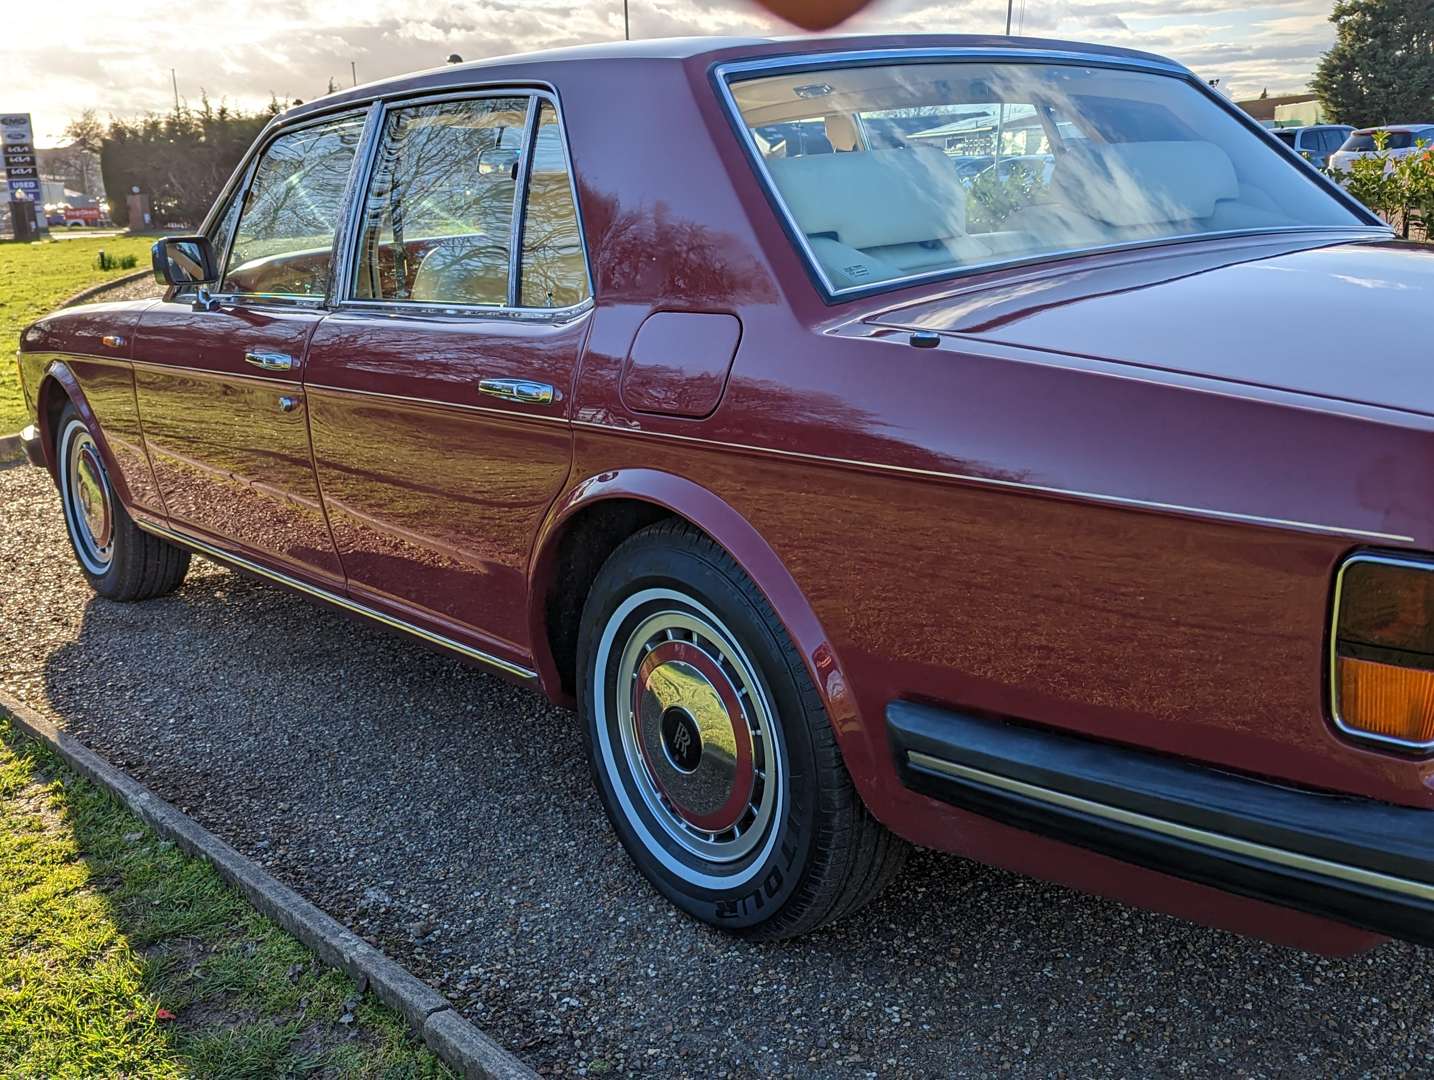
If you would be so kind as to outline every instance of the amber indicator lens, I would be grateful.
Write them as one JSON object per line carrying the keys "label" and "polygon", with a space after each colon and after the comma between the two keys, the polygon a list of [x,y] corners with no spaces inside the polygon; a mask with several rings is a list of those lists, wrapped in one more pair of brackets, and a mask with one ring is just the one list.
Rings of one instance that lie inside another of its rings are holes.
{"label": "amber indicator lens", "polygon": [[1339,711],[1345,725],[1372,734],[1414,743],[1434,742],[1434,671],[1348,657],[1338,657]]}

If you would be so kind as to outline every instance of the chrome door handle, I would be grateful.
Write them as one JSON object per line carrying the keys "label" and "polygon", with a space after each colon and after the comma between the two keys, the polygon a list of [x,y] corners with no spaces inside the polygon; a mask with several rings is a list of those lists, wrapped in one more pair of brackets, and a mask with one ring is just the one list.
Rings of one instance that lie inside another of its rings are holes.
{"label": "chrome door handle", "polygon": [[554,386],[548,384],[518,379],[497,378],[481,380],[478,385],[480,392],[507,400],[527,404],[547,405],[553,402],[555,398]]}
{"label": "chrome door handle", "polygon": [[292,369],[294,364],[293,357],[288,354],[271,350],[254,349],[245,352],[244,357],[246,362],[269,371],[288,371]]}

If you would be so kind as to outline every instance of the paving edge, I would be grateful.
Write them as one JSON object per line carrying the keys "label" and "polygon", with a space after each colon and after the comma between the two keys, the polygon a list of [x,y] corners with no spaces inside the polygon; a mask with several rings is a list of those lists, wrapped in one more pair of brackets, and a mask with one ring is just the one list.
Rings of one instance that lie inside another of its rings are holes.
{"label": "paving edge", "polygon": [[538,1075],[454,1010],[446,998],[250,860],[111,763],[7,694],[0,693],[0,714],[7,716],[21,731],[52,749],[75,771],[111,794],[162,837],[174,842],[188,854],[205,859],[258,910],[293,935],[325,962],[370,987],[381,1001],[401,1014],[415,1033],[448,1067],[469,1080],[534,1080]]}
{"label": "paving edge", "polygon": [[93,299],[112,289],[151,276],[153,272],[151,269],[142,269],[118,277],[106,280],[82,290],[70,296],[57,305],[57,309],[77,305]]}
{"label": "paving edge", "polygon": [[20,434],[11,434],[0,438],[0,470],[19,464],[25,460],[25,454],[22,446]]}

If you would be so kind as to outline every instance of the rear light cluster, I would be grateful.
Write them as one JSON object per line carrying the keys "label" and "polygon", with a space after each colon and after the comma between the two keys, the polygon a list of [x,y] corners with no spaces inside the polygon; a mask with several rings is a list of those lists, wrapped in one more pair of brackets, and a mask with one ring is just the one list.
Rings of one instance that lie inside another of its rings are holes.
{"label": "rear light cluster", "polygon": [[1334,627],[1332,637],[1331,699],[1336,724],[1348,733],[1414,751],[1434,751],[1434,564],[1393,557],[1363,554],[1354,556],[1341,566],[1336,582]]}

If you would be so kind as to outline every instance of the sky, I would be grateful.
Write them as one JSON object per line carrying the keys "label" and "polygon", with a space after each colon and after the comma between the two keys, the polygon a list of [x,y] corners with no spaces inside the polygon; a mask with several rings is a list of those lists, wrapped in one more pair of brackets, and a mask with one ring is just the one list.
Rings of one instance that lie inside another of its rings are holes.
{"label": "sky", "polygon": [[[223,0],[187,6],[167,0],[68,0],[59,19],[41,2],[11,6],[0,42],[0,111],[33,113],[37,146],[62,145],[68,120],[90,107],[103,119],[173,108],[172,66],[182,101],[197,105],[201,94],[251,109],[276,97],[310,99],[326,92],[330,79],[342,87],[352,83],[351,62],[360,83],[442,64],[453,51],[470,59],[623,37],[621,0]],[[1015,30],[1026,34],[1139,48],[1173,57],[1207,78],[1218,78],[1235,98],[1304,90],[1320,54],[1333,42],[1329,0],[1015,0]],[[633,38],[702,34],[784,35],[798,31],[749,0],[628,0]],[[840,31],[998,33],[1004,31],[1005,0],[875,0]]]}

